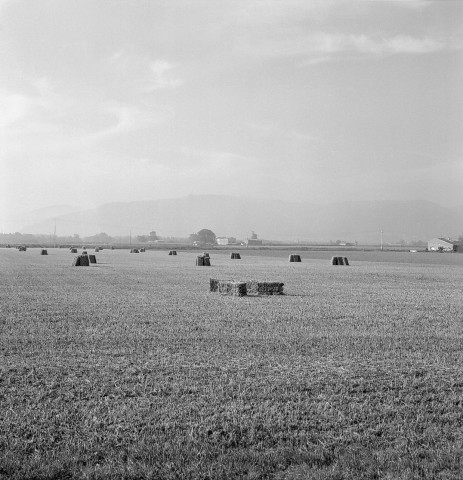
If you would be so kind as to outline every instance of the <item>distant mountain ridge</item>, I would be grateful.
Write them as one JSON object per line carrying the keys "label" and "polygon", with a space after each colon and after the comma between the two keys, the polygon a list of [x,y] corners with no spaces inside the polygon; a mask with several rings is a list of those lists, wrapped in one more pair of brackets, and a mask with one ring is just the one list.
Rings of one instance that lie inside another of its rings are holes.
{"label": "distant mountain ridge", "polygon": [[271,199],[234,197],[222,195],[191,195],[186,197],[160,200],[109,203],[93,209],[71,212],[49,218],[37,217],[37,221],[30,223],[19,231],[23,233],[51,233],[56,222],[57,235],[71,235],[75,233],[86,236],[102,232],[112,235],[142,235],[154,230],[161,236],[185,237],[204,228],[212,229],[218,236],[230,236],[245,239],[254,231],[263,239],[286,240],[334,240],[368,242],[379,241],[381,229],[385,242],[424,240],[438,236],[453,237],[460,235],[463,230],[463,209],[447,208],[428,201],[390,201],[370,202],[362,201],[337,203],[328,205],[318,205],[302,202],[290,202]]}

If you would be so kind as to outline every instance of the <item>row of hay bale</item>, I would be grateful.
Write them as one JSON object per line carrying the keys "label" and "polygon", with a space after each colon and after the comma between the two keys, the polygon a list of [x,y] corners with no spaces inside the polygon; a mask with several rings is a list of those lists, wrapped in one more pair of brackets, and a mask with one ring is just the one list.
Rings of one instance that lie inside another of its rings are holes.
{"label": "row of hay bale", "polygon": [[177,251],[175,250],[170,250],[168,254],[170,256],[177,256]]}
{"label": "row of hay bale", "polygon": [[233,251],[230,255],[230,258],[233,259],[241,259],[240,253],[234,252]]}
{"label": "row of hay bale", "polygon": [[210,278],[210,291],[220,293],[224,295],[240,296],[253,295],[283,295],[284,293],[283,288],[285,283],[279,282],[262,282],[253,280],[247,281],[223,280]]}
{"label": "row of hay bale", "polygon": [[301,262],[301,258],[300,255],[296,254],[290,254],[289,257],[289,262]]}

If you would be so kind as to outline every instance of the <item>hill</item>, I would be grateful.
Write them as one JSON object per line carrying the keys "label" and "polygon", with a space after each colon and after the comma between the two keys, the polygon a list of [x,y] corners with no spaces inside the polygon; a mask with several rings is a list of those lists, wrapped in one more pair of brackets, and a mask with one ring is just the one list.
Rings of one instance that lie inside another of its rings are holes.
{"label": "hill", "polygon": [[317,205],[300,202],[288,202],[271,199],[241,198],[217,195],[191,195],[181,198],[146,201],[108,203],[94,209],[69,213],[25,225],[20,231],[24,233],[47,233],[52,232],[56,221],[57,235],[70,235],[76,233],[85,236],[103,232],[113,235],[139,235],[154,230],[160,235],[184,237],[203,228],[209,228],[219,236],[248,237],[253,229],[261,238],[280,240],[340,240],[366,242],[379,241],[381,228],[384,233],[384,242],[395,242],[401,239],[406,241],[431,238],[438,236],[458,236],[463,229],[463,210],[443,207],[430,202],[418,201],[347,202],[327,205]]}

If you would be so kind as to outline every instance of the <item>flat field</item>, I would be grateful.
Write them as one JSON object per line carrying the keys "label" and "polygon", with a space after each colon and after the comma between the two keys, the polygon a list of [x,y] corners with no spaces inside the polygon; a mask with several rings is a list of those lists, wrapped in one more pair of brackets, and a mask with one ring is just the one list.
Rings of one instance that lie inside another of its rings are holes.
{"label": "flat field", "polygon": [[[5,479],[267,479],[463,479],[463,255],[444,254],[369,252],[341,253],[350,259],[351,267],[330,266],[331,252],[301,252],[302,263],[288,263],[288,252],[241,251],[242,260],[231,260],[228,252],[210,251],[212,267],[195,267],[195,252],[179,251],[177,257],[160,250],[137,254],[107,249],[96,254],[98,264],[87,267],[71,267],[73,256],[67,249],[48,249],[49,256],[41,256],[39,249],[0,249],[0,478]],[[285,296],[231,297],[209,292],[209,278],[284,281]]]}

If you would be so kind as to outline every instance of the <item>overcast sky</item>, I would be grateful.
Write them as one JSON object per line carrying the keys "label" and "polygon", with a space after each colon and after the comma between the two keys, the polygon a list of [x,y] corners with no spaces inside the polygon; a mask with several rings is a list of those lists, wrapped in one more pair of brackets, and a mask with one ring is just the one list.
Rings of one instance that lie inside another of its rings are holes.
{"label": "overcast sky", "polygon": [[0,0],[0,229],[13,225],[16,212],[59,204],[94,206],[108,202],[168,198],[202,193],[268,197],[324,203],[353,200],[421,199],[463,205],[463,1],[433,1],[195,0]]}

